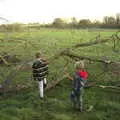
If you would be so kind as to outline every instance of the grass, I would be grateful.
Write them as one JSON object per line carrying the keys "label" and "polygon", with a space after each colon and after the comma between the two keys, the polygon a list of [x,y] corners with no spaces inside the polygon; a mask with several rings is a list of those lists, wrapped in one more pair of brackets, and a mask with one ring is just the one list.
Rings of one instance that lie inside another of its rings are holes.
{"label": "grass", "polygon": [[[34,85],[32,88],[16,93],[8,93],[4,95],[5,99],[0,99],[0,120],[74,120],[72,119],[79,120],[119,120],[120,116],[120,102],[119,104],[120,98],[119,93],[115,90],[95,88],[96,87],[85,89],[84,102],[84,106],[86,110],[91,104],[93,106],[93,110],[90,112],[85,112],[81,113],[73,110],[71,106],[71,102],[69,96],[71,89],[70,85],[71,85],[70,81],[67,78],[53,89],[49,91],[45,94],[45,100],[41,101],[39,98],[39,94],[38,87],[35,82],[30,79],[31,71],[29,71],[20,71],[13,80],[14,83],[25,83],[29,82]],[[49,58],[60,50],[65,48],[69,48],[77,43],[81,43],[86,42],[90,40],[99,34],[104,37],[112,35],[115,31],[107,30],[96,31],[92,30],[93,31],[83,30],[75,30],[51,29],[47,29],[33,30],[31,29],[29,34],[26,32],[15,32],[9,33],[8,39],[6,36],[6,34],[0,33],[0,38],[7,38],[2,42],[0,42],[0,48],[1,54],[3,51],[10,53],[17,54],[21,61],[29,60],[34,59],[34,55],[37,51],[41,50],[46,58]],[[107,56],[113,60],[119,61],[120,57],[118,53],[113,52],[113,43],[111,42],[100,45],[98,45],[91,47],[79,48],[73,51],[79,55],[91,56],[96,58],[100,58],[103,56]],[[120,76],[112,73],[113,72],[107,71],[99,77],[98,75],[103,72],[103,68],[102,64],[98,63],[93,63],[91,64],[87,64],[87,70],[89,73],[89,81],[94,81],[100,84],[111,85],[115,83],[120,81]],[[52,62],[49,66],[49,70],[50,70],[48,78],[49,82],[54,78],[59,77],[63,75],[60,71],[61,67],[63,66],[65,62],[63,58],[59,58],[59,59]],[[1,65],[0,70],[3,71],[4,69],[4,74],[2,78],[0,77],[1,82],[5,77],[11,70],[15,66],[6,67]],[[72,60],[67,69],[72,76],[74,62]],[[16,38],[24,38],[27,40],[20,40]],[[13,38],[16,40],[12,43]],[[27,41],[29,42],[32,44],[27,44]],[[24,44],[26,41],[27,47]]]}

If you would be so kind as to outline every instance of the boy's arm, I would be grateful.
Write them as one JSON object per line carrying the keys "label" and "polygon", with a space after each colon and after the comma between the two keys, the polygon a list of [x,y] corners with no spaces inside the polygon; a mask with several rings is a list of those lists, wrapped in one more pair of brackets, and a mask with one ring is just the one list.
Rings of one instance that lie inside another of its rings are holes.
{"label": "boy's arm", "polygon": [[29,66],[25,66],[20,69],[22,70],[31,70],[33,69]]}
{"label": "boy's arm", "polygon": [[39,58],[46,64],[50,63],[49,62],[49,61],[43,58],[43,57]]}
{"label": "boy's arm", "polygon": [[81,79],[81,84],[83,88],[85,85],[84,81],[85,80]]}

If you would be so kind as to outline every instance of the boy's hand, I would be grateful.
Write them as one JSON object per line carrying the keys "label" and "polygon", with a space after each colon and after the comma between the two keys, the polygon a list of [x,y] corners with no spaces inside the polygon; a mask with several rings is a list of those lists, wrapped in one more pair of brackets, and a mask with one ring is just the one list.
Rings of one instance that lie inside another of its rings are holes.
{"label": "boy's hand", "polygon": [[84,88],[84,82],[81,81],[81,84]]}

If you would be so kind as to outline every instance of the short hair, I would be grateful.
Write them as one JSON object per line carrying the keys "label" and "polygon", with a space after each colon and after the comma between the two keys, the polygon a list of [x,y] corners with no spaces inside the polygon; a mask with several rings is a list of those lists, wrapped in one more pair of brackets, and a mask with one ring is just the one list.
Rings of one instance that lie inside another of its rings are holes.
{"label": "short hair", "polygon": [[84,67],[84,61],[77,61],[75,64],[75,69],[84,69],[85,65]]}
{"label": "short hair", "polygon": [[37,52],[35,55],[37,59],[38,58],[41,56],[41,52]]}

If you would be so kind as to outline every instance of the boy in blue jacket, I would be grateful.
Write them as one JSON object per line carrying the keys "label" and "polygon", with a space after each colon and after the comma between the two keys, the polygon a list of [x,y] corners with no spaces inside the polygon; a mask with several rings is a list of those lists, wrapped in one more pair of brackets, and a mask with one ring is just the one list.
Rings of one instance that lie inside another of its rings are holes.
{"label": "boy in blue jacket", "polygon": [[71,99],[73,103],[73,107],[78,110],[82,111],[83,109],[83,88],[86,81],[86,79],[88,75],[88,74],[84,69],[84,62],[82,61],[78,61],[77,63],[76,61],[75,67],[75,71],[72,77],[70,76],[68,75],[70,74],[66,74],[69,79],[72,80],[72,86]]}

